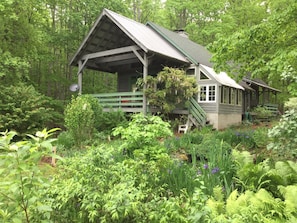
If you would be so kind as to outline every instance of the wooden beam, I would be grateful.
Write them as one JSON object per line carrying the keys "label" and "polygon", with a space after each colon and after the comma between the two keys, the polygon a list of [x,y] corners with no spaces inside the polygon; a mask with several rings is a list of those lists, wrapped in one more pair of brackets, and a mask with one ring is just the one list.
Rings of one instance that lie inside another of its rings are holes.
{"label": "wooden beam", "polygon": [[119,54],[130,52],[135,51],[133,50],[137,50],[141,49],[136,45],[131,46],[119,48],[98,52],[84,55],[81,59],[82,60],[98,58],[108,56]]}
{"label": "wooden beam", "polygon": [[96,62],[97,63],[106,63],[110,62],[121,61],[125,60],[132,59],[136,58],[134,53],[129,53],[125,54],[119,55],[107,57],[97,59]]}

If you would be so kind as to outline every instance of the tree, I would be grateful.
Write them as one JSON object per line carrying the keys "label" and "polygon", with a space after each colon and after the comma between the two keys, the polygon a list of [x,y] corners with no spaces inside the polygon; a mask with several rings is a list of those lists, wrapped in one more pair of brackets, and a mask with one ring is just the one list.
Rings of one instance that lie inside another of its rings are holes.
{"label": "tree", "polygon": [[283,11],[279,11],[278,5],[268,4],[269,16],[258,24],[252,26],[238,31],[227,37],[223,37],[214,42],[210,48],[213,53],[213,60],[215,64],[215,69],[227,71],[231,75],[241,77],[250,73],[252,77],[258,77],[268,81],[279,88],[281,83],[293,96],[297,93],[295,89],[296,85],[297,67],[296,57],[297,53],[296,43],[297,35],[296,29],[297,7],[297,3],[291,1]]}

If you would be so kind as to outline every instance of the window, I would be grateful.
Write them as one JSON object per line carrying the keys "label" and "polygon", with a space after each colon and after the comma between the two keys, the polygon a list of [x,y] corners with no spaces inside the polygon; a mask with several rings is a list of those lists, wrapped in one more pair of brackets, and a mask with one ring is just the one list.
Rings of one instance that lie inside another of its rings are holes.
{"label": "window", "polygon": [[226,104],[238,105],[242,105],[242,91],[238,89],[233,88],[225,86],[222,86],[221,89],[221,103]]}
{"label": "window", "polygon": [[216,94],[215,90],[215,86],[209,86],[209,87],[208,101],[215,101],[215,92]]}
{"label": "window", "polygon": [[235,105],[236,101],[236,89],[232,88],[231,89],[231,103],[229,104]]}
{"label": "window", "polygon": [[186,74],[190,76],[194,76],[195,74],[195,68],[191,68],[186,70]]}
{"label": "window", "polygon": [[230,92],[229,94],[230,88],[226,86],[222,86],[221,89],[221,103],[228,104],[230,103]]}
{"label": "window", "polygon": [[207,85],[203,86],[200,86],[200,90],[198,98],[199,98],[199,102],[215,102],[216,100],[216,86],[214,85]]}
{"label": "window", "polygon": [[237,105],[242,105],[242,91],[238,89],[237,92]]}
{"label": "window", "polygon": [[200,89],[199,95],[200,93],[199,97],[199,101],[206,101],[207,97],[206,98],[207,92],[207,86],[201,86]]}
{"label": "window", "polygon": [[201,71],[200,72],[200,80],[208,80],[209,78],[206,74]]}

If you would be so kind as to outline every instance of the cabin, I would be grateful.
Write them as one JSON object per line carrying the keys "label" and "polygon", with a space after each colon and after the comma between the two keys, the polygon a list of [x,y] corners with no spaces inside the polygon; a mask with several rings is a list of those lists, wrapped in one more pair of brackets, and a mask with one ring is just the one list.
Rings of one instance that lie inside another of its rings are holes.
{"label": "cabin", "polygon": [[145,114],[152,111],[146,97],[143,93],[144,89],[136,90],[135,85],[137,78],[141,77],[145,79],[149,75],[155,75],[162,70],[164,66],[182,68],[186,70],[188,75],[193,75],[196,79],[200,90],[197,96],[190,100],[189,108],[183,109],[177,109],[172,113],[187,115],[189,120],[185,123],[186,128],[193,126],[199,127],[204,126],[207,122],[217,129],[222,129],[235,124],[241,123],[243,111],[243,93],[245,88],[237,83],[224,72],[218,74],[213,70],[213,66],[210,61],[211,55],[204,47],[190,40],[185,33],[179,30],[177,32],[171,31],[151,22],[144,24],[135,21],[107,9],[104,9],[79,47],[72,59],[69,65],[78,67],[78,78],[79,94],[83,93],[82,79],[84,69],[89,69],[117,74],[118,83],[117,92],[94,94],[107,112],[110,109],[120,109],[126,112],[142,112]]}

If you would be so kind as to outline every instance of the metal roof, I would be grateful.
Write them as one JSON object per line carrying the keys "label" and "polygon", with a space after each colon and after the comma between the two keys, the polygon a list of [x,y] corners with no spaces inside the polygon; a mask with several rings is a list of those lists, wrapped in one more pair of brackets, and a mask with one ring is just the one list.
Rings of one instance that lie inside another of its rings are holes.
{"label": "metal roof", "polygon": [[224,72],[220,72],[218,75],[214,70],[214,69],[209,67],[205,65],[200,64],[200,66],[204,69],[219,83],[223,85],[239,89],[244,90],[244,88],[237,83],[236,82],[236,81],[227,75],[228,74]]}
{"label": "metal roof", "polygon": [[[185,56],[177,50],[157,33],[147,26],[128,18],[106,9],[104,9],[99,17],[82,43],[69,64],[77,66],[78,61],[84,56],[82,55],[128,46],[137,45],[145,52],[150,52],[159,54],[183,62],[189,63]],[[92,64],[88,62],[87,66],[96,66],[95,62]]]}
{"label": "metal roof", "polygon": [[214,66],[213,65],[210,61],[211,57],[211,53],[203,46],[196,43],[187,38],[182,35],[175,32],[169,30],[154,23],[148,21],[147,25],[153,29],[169,42],[177,49],[187,57],[192,63],[197,65],[200,64],[204,64],[210,67]]}
{"label": "metal roof", "polygon": [[245,82],[249,84],[254,84],[267,89],[278,92],[282,92],[280,90],[275,88],[271,87],[262,80],[260,79],[252,79],[245,77],[243,78],[243,82]]}

